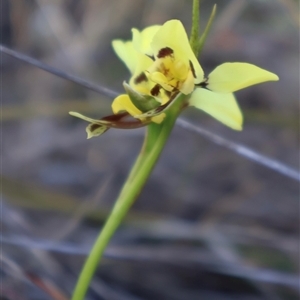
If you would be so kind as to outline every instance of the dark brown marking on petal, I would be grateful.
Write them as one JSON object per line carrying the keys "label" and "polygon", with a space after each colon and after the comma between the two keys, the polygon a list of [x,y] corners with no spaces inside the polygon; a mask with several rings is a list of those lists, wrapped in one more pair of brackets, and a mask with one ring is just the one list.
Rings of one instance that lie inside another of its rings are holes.
{"label": "dark brown marking on petal", "polygon": [[162,111],[168,107],[175,99],[179,93],[180,92],[175,91],[177,92],[173,92],[168,102],[163,105],[160,106],[155,109],[155,112],[158,113]]}
{"label": "dark brown marking on petal", "polygon": [[133,129],[142,127],[148,124],[149,122],[144,120],[142,121],[138,119],[136,119],[131,116],[128,117],[131,118],[127,121],[122,121],[122,120],[111,124],[112,129],[113,128],[124,129]]}
{"label": "dark brown marking on petal", "polygon": [[158,84],[156,84],[151,90],[150,92],[152,96],[158,96],[158,95],[160,91],[161,86]]}
{"label": "dark brown marking on petal", "polygon": [[176,91],[172,93],[168,102],[163,105],[162,105],[155,109],[158,111],[158,112],[163,110],[167,107],[172,103],[179,93],[179,91]]}
{"label": "dark brown marking on petal", "polygon": [[196,84],[197,87],[206,88],[208,84],[207,82],[202,82],[198,84]]}
{"label": "dark brown marking on petal", "polygon": [[174,91],[170,97],[169,101],[167,102],[169,103],[173,101],[177,96],[179,93],[179,91]]}
{"label": "dark brown marking on petal", "polygon": [[162,112],[170,106],[176,98],[179,93],[180,92],[173,92],[168,102],[163,105],[160,106],[144,114],[144,116],[145,116],[151,119],[152,116],[155,115],[156,115]]}
{"label": "dark brown marking on petal", "polygon": [[198,87],[206,88],[208,85],[208,76],[207,78],[205,77],[204,76],[204,81],[197,84],[194,84]]}
{"label": "dark brown marking on petal", "polygon": [[144,72],[140,72],[142,73],[140,74],[134,79],[134,83],[137,84],[138,84],[144,81],[147,82],[148,80],[148,79]]}
{"label": "dark brown marking on petal", "polygon": [[171,56],[174,52],[171,48],[167,47],[160,49],[157,55],[158,58],[163,58],[167,56]]}
{"label": "dark brown marking on petal", "polygon": [[148,55],[146,53],[146,57],[147,56],[152,60],[155,61],[155,57],[152,55]]}
{"label": "dark brown marking on petal", "polygon": [[197,78],[194,67],[191,61],[189,61],[190,67],[191,70],[194,78]]}
{"label": "dark brown marking on petal", "polygon": [[171,96],[172,92],[168,91],[165,90],[165,94],[169,97]]}
{"label": "dark brown marking on petal", "polygon": [[128,116],[129,115],[128,112],[123,112],[119,113],[107,116],[102,118],[101,120],[112,122],[116,122]]}
{"label": "dark brown marking on petal", "polygon": [[107,116],[105,117],[100,119],[99,122],[103,121],[105,122],[104,124],[92,123],[89,124],[89,128],[90,132],[93,132],[102,127],[104,127],[107,129],[104,132],[111,128],[130,129],[139,128],[147,125],[150,121],[142,121],[131,116],[130,116],[128,112],[124,112],[114,115]]}
{"label": "dark brown marking on petal", "polygon": [[203,82],[201,86],[204,88],[205,88],[209,85],[208,84],[207,82]]}

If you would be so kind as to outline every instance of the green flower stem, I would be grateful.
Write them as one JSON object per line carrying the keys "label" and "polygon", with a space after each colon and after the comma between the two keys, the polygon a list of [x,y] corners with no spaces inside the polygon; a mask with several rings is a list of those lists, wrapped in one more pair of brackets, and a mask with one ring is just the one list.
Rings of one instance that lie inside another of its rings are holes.
{"label": "green flower stem", "polygon": [[109,241],[132,205],[136,199],[151,173],[162,151],[175,123],[176,119],[182,108],[186,96],[181,95],[166,113],[166,116],[162,124],[158,124],[152,123],[148,125],[148,130],[140,153],[130,173],[112,210],[87,259],[80,275],[71,300],[83,300],[85,296],[91,281]]}

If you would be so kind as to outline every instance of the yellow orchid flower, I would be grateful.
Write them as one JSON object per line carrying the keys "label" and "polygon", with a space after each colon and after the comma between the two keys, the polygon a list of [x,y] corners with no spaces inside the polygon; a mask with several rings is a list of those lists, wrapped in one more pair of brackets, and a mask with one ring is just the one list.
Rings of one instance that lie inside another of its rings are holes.
{"label": "yellow orchid flower", "polygon": [[[131,73],[129,84],[123,83],[127,94],[122,94],[115,98],[112,104],[112,109],[117,118],[110,116],[100,120],[92,119],[74,112],[69,113],[91,123],[86,129],[89,138],[100,135],[112,127],[119,128],[135,128],[143,126],[150,122],[161,123],[165,117],[165,113],[171,104],[178,99],[180,94],[187,95],[183,107],[193,106],[204,111],[225,125],[235,130],[242,130],[243,116],[235,98],[233,92],[261,82],[278,80],[278,76],[270,72],[251,64],[238,62],[232,63],[225,63],[217,67],[206,77],[191,47],[183,25],[179,20],[171,20],[161,25],[156,25],[148,27],[141,31],[134,28],[132,30],[133,37],[131,41],[114,40],[112,44],[114,51],[125,64]],[[124,122],[123,120],[126,116],[123,111],[135,118],[136,122]]]}
{"label": "yellow orchid flower", "polygon": [[[160,105],[164,105],[170,100],[172,93],[176,93],[181,92],[187,95],[193,91],[194,85],[202,81],[204,73],[195,56],[189,44],[189,41],[185,31],[180,21],[173,20],[166,23],[162,26],[155,25],[147,28],[140,32],[136,29],[132,29],[133,37],[132,41],[124,42],[120,40],[115,40],[112,44],[115,51],[128,68],[132,75],[129,83],[132,88],[143,95],[148,95],[154,97]],[[133,116],[139,118],[144,112],[140,111],[132,102],[132,98],[129,95],[125,94],[117,97],[112,104],[113,113],[117,113],[124,110]],[[154,122],[159,123],[163,120],[164,112],[150,119]],[[180,47],[172,40],[181,39]],[[172,31],[172,38],[165,39],[165,36]],[[172,49],[176,49],[175,53]]]}
{"label": "yellow orchid flower", "polygon": [[[176,94],[181,93],[189,96],[189,105],[201,109],[232,129],[241,130],[243,119],[242,114],[232,92],[263,82],[278,80],[278,76],[257,66],[246,63],[225,63],[219,66],[206,77],[200,65],[191,48],[185,29],[179,20],[169,20],[161,26],[151,26],[140,32],[133,28],[133,40],[125,42],[119,40],[113,41],[112,45],[116,53],[126,65],[132,74],[129,85],[139,93],[154,97],[161,106],[165,104]],[[146,115],[132,103],[132,99],[126,94],[117,97],[111,105],[115,114],[124,110],[136,118]],[[151,121],[160,123],[164,118],[157,114]]]}

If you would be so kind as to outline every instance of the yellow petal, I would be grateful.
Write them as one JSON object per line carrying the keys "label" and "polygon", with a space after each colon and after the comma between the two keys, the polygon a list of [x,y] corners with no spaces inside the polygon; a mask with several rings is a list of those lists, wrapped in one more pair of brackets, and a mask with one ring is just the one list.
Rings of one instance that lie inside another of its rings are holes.
{"label": "yellow petal", "polygon": [[159,84],[160,85],[167,91],[172,91],[173,89],[173,87],[169,84],[168,80],[165,75],[160,72],[153,72],[148,75],[149,79],[154,82]]}
{"label": "yellow petal", "polygon": [[191,71],[188,74],[188,75],[182,86],[181,86],[179,90],[184,94],[186,95],[190,94],[193,90],[194,88],[193,75]]}
{"label": "yellow petal", "polygon": [[225,63],[219,66],[210,73],[208,77],[208,85],[207,87],[213,91],[226,93],[229,92],[233,92],[244,88],[249,86],[268,81],[275,81],[279,80],[278,76],[266,70],[260,68],[254,65],[246,63],[239,63]]}
{"label": "yellow petal", "polygon": [[[148,80],[144,72],[146,70],[153,64],[153,61],[147,56],[138,52],[136,52],[136,58],[135,56],[136,61],[136,65],[129,83],[132,87],[136,87],[147,88],[150,92],[151,86],[150,88]],[[144,74],[144,80],[140,80],[141,76],[143,76]]]}
{"label": "yellow petal", "polygon": [[220,93],[212,92],[208,90],[201,88],[197,88],[193,93],[189,101],[189,105],[193,106],[204,111],[224,124],[235,130],[242,130],[243,116],[233,94],[231,93]]}
{"label": "yellow petal", "polygon": [[[112,105],[112,109],[115,114],[121,111],[127,111],[130,115],[143,121],[144,120],[146,119],[140,110],[135,107],[127,94],[124,94],[119,96],[113,101]],[[152,121],[158,124],[162,122],[165,116],[164,112],[163,114],[157,115],[152,117],[151,120]]]}
{"label": "yellow petal", "polygon": [[132,40],[134,48],[138,51],[144,54],[146,54],[153,57],[153,53],[150,45],[154,36],[157,32],[161,26],[159,25],[154,25],[149,27],[148,27],[141,31],[141,32],[134,28],[132,30],[133,38]]}
{"label": "yellow petal", "polygon": [[181,60],[184,64],[188,65],[192,64],[196,76],[195,83],[199,83],[203,81],[204,74],[202,69],[190,46],[188,37],[182,24],[179,20],[170,20],[163,24],[154,36],[152,41],[151,46],[156,57],[160,50],[165,48],[169,48],[173,50],[176,60]]}
{"label": "yellow petal", "polygon": [[132,75],[135,72],[137,64],[137,52],[134,48],[132,42],[128,41],[129,42],[125,42],[121,40],[116,40],[112,41],[112,46],[117,55],[125,64],[129,70]]}
{"label": "yellow petal", "polygon": [[131,115],[133,116],[141,114],[141,111],[134,106],[129,97],[127,94],[123,94],[115,98],[115,99],[112,104],[112,109],[114,113],[115,114],[116,114],[121,111],[126,111]]}
{"label": "yellow petal", "polygon": [[165,119],[166,115],[164,112],[156,112],[158,111],[154,109],[145,113],[136,115],[134,117],[143,121],[144,120],[151,119],[152,122],[159,124]]}

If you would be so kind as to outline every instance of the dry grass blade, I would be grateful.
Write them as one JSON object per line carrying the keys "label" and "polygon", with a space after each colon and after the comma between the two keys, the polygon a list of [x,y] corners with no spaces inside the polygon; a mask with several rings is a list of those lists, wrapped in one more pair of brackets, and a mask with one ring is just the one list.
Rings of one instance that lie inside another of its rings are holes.
{"label": "dry grass blade", "polygon": [[[11,276],[19,281],[24,282],[50,296],[54,300],[66,300],[68,299],[57,287],[54,283],[47,279],[44,279],[33,273],[29,273],[24,270],[16,263],[11,259],[5,255],[2,255],[0,259],[1,265],[1,271],[5,274]],[[21,293],[21,291],[17,291]]]}
{"label": "dry grass blade", "polygon": [[198,126],[196,126],[182,119],[178,119],[177,123],[184,128],[190,131],[200,134],[216,144],[224,147],[231,150],[236,153],[248,159],[265,166],[279,173],[295,180],[300,181],[300,173],[296,170],[278,161],[265,156],[245,146],[231,141],[215,134],[209,131]]}
{"label": "dry grass blade", "polygon": [[91,82],[74,75],[70,74],[68,74],[54,67],[48,65],[26,55],[8,48],[2,45],[0,45],[0,50],[1,52],[11,56],[18,59],[22,61],[30,64],[36,67],[53,74],[57,76],[71,81],[96,92],[106,96],[112,98],[116,97],[119,94],[107,88]]}
{"label": "dry grass blade", "polygon": [[[198,265],[202,268],[222,274],[255,281],[281,285],[289,287],[299,291],[299,277],[295,275],[263,268],[250,267],[239,264],[225,263],[218,259],[206,254],[199,249],[185,249],[185,255],[182,255],[182,249],[174,247],[173,245],[169,246],[158,247],[140,246],[134,245],[133,247],[127,246],[123,247],[119,246],[109,247],[105,255],[106,258],[126,262],[130,261],[134,262],[137,261],[179,266],[194,266]],[[76,245],[72,243],[60,242],[58,243],[47,240],[34,240],[21,237],[8,238],[2,237],[0,241],[4,244],[27,248],[35,248],[51,252],[62,253],[70,255],[88,255],[89,251],[89,247],[84,247]]]}

